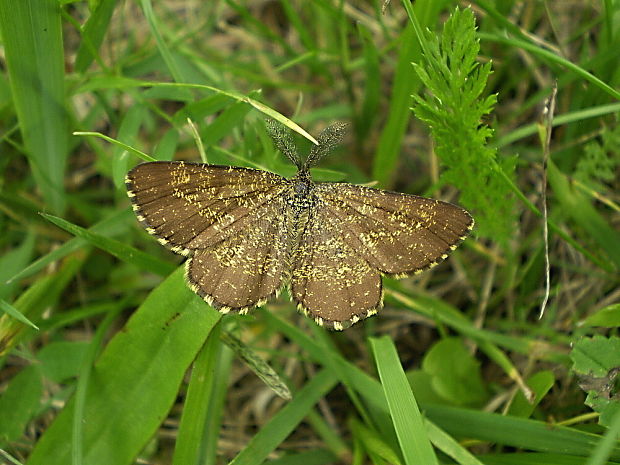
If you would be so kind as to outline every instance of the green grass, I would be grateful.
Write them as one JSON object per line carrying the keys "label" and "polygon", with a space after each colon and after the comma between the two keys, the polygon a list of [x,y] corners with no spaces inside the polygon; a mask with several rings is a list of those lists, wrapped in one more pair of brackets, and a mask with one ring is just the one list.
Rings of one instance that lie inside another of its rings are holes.
{"label": "green grass", "polygon": [[[620,108],[618,2],[473,2],[472,10],[458,9],[452,1],[391,2],[383,15],[381,1],[165,2],[58,2],[51,0],[0,0],[1,63],[0,83],[0,458],[3,463],[59,465],[200,464],[583,464],[620,463],[620,404],[617,400],[620,244],[619,224]],[[122,182],[127,171],[142,159],[193,160],[262,168],[290,177],[295,168],[275,150],[263,123],[268,116],[289,127],[306,151],[322,128],[338,120],[352,123],[347,142],[312,171],[316,180],[346,181],[446,199],[469,209],[478,222],[473,234],[443,265],[403,282],[384,278],[385,308],[376,316],[341,333],[327,332],[296,312],[285,295],[247,316],[219,315],[186,287],[179,257],[168,253],[138,226]],[[543,318],[537,318],[545,290],[542,203],[542,107],[557,78],[558,92],[546,179],[551,273],[550,301]]]}

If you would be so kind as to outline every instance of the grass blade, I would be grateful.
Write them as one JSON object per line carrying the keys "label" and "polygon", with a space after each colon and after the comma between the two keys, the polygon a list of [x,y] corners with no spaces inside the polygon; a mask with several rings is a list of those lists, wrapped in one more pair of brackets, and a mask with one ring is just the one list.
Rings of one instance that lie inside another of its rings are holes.
{"label": "grass blade", "polygon": [[618,438],[620,435],[620,410],[617,410],[614,416],[610,426],[605,435],[600,440],[586,464],[587,465],[605,465],[609,457],[616,448],[617,450]]}
{"label": "grass blade", "polygon": [[34,329],[38,330],[39,328],[27,318],[18,310],[3,299],[0,299],[0,310],[11,316],[17,320],[33,328]]}
{"label": "grass blade", "polygon": [[452,437],[432,422],[426,419],[425,424],[428,436],[432,443],[440,450],[457,461],[460,465],[484,465],[476,457],[460,444]]}
{"label": "grass blade", "polygon": [[160,260],[146,253],[129,246],[122,242],[104,236],[73,224],[61,218],[42,213],[41,215],[57,226],[78,237],[84,239],[99,248],[109,253],[119,259],[135,265],[142,269],[147,270],[165,277],[177,267],[174,264]]}
{"label": "grass blade", "polygon": [[[56,272],[45,276],[35,282],[14,301],[13,305],[19,312],[30,320],[38,322],[44,311],[55,304],[62,293],[81,268],[84,262],[83,255],[66,259]],[[0,356],[9,352],[21,339],[25,332],[32,331],[23,323],[3,314],[0,318]]]}
{"label": "grass blade", "polygon": [[620,237],[620,233],[609,224],[604,218],[592,205],[588,199],[584,197],[581,192],[573,187],[567,178],[557,167],[551,160],[549,160],[548,169],[548,175],[549,183],[563,208],[598,244],[606,253],[609,258],[614,264],[616,269],[620,269]]}
{"label": "grass blade", "polygon": [[[218,324],[211,332],[193,364],[192,371],[175,446],[173,465],[180,465],[204,463],[202,459],[203,439],[207,433],[206,429],[208,422],[209,405],[216,383],[227,383],[228,379],[219,379],[215,377],[217,366],[218,357],[221,351],[221,344],[220,339],[221,325]],[[208,433],[214,434],[213,430]]]}
{"label": "grass blade", "polygon": [[[38,258],[9,279],[10,283],[29,277],[40,271],[48,265],[63,258],[84,246],[87,242],[86,240],[77,237],[65,242],[57,248]],[[98,233],[106,236],[119,234],[127,229],[124,225],[136,218],[130,210],[124,209],[110,215],[91,227],[89,231]]]}
{"label": "grass blade", "polygon": [[600,79],[574,63],[556,54],[537,45],[532,44],[523,40],[515,38],[508,38],[499,35],[486,33],[479,33],[480,39],[504,44],[519,48],[531,53],[544,61],[561,66],[572,72],[584,80],[589,82],[611,96],[615,99],[620,99],[620,92],[615,89]]}
{"label": "grass blade", "polygon": [[292,401],[280,410],[251,440],[245,448],[235,458],[229,465],[260,465],[267,457],[293,430],[308,413],[315,403],[335,386],[337,378],[330,370],[323,370],[315,375],[300,391],[296,393]]}
{"label": "grass blade", "polygon": [[[426,404],[421,406],[428,418],[457,439],[466,438],[473,438],[503,445],[543,452],[559,453],[584,457],[589,455],[598,443],[600,436],[561,426],[548,424],[544,422],[467,409]],[[615,460],[620,459],[620,444],[616,441],[612,450],[610,457]]]}
{"label": "grass blade", "polygon": [[92,12],[82,31],[82,41],[78,49],[75,61],[75,68],[77,72],[85,72],[96,57],[98,64],[102,65],[103,61],[97,55],[98,50],[102,43],[112,17],[117,0],[102,0]]}
{"label": "grass blade", "polygon": [[[401,148],[401,142],[406,129],[410,114],[410,109],[412,102],[412,95],[419,85],[420,81],[410,63],[420,61],[420,42],[416,41],[413,26],[409,23],[403,31],[400,39],[401,43],[397,66],[395,72],[389,113],[387,122],[381,134],[373,166],[372,176],[383,186],[389,186],[392,176],[396,171],[396,166]],[[430,27],[436,21],[442,2],[415,2],[413,9],[423,28]]]}
{"label": "grass blade", "polygon": [[62,214],[66,204],[64,189],[64,173],[68,150],[68,115],[65,103],[64,60],[60,12],[60,3],[56,0],[5,0],[0,3],[0,26],[11,85],[12,97],[23,137],[28,159],[38,186],[49,207],[58,214]]}
{"label": "grass blade", "polygon": [[420,463],[431,465],[439,464],[427,435],[423,420],[406,376],[403,370],[394,345],[391,339],[387,335],[379,338],[372,338],[370,341],[379,374],[404,459],[406,464],[412,465]]}

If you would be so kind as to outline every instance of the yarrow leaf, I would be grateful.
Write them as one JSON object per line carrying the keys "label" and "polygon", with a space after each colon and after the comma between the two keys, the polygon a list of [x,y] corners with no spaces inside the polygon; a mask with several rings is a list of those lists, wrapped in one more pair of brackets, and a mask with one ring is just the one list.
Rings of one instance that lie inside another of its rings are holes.
{"label": "yarrow leaf", "polygon": [[477,212],[479,235],[493,238],[501,244],[506,244],[514,228],[515,217],[514,200],[508,186],[496,171],[503,170],[511,178],[514,171],[514,159],[498,159],[496,151],[486,145],[493,133],[492,129],[482,122],[492,110],[496,102],[496,94],[482,97],[491,68],[491,63],[480,64],[477,59],[480,48],[476,35],[474,15],[470,9],[461,10],[457,8],[445,24],[441,36],[437,37],[428,30],[422,39],[426,42],[426,53],[421,64],[412,64],[427,90],[424,94],[414,96],[415,104],[413,110],[417,118],[425,122],[429,127],[436,146],[436,152],[445,168],[440,181],[452,184],[461,189],[461,202]]}

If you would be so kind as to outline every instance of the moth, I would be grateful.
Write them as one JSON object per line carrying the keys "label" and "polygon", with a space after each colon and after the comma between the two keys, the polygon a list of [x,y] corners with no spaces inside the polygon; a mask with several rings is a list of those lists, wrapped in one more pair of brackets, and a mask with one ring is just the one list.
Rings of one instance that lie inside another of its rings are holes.
{"label": "moth", "polygon": [[328,329],[342,330],[377,312],[383,302],[382,275],[400,278],[427,270],[445,259],[467,235],[474,225],[473,217],[461,207],[443,201],[340,182],[315,183],[310,176],[310,168],[342,141],[346,125],[338,123],[328,127],[321,133],[305,160],[299,156],[292,135],[275,123],[269,121],[267,125],[277,147],[297,168],[297,174],[289,179],[267,171],[241,167],[184,162],[151,162],[138,165],[126,175],[127,192],[138,220],[147,231],[174,252],[186,256],[186,278],[192,290],[222,313],[246,313],[254,307],[263,305],[287,286],[291,297],[300,311]]}

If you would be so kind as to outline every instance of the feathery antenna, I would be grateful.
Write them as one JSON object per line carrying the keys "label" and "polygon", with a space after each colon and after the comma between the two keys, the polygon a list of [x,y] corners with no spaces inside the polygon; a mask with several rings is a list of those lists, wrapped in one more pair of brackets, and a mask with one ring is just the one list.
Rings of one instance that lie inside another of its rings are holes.
{"label": "feathery antenna", "polygon": [[330,153],[335,147],[341,143],[346,133],[348,127],[347,123],[338,122],[329,126],[323,130],[317,139],[319,144],[312,147],[310,153],[304,163],[302,169],[307,170],[314,165],[324,156]]}
{"label": "feathery antenna", "polygon": [[266,119],[266,127],[269,134],[273,140],[278,150],[280,150],[298,169],[302,169],[302,164],[299,158],[295,142],[291,134],[284,126],[272,119]]}

